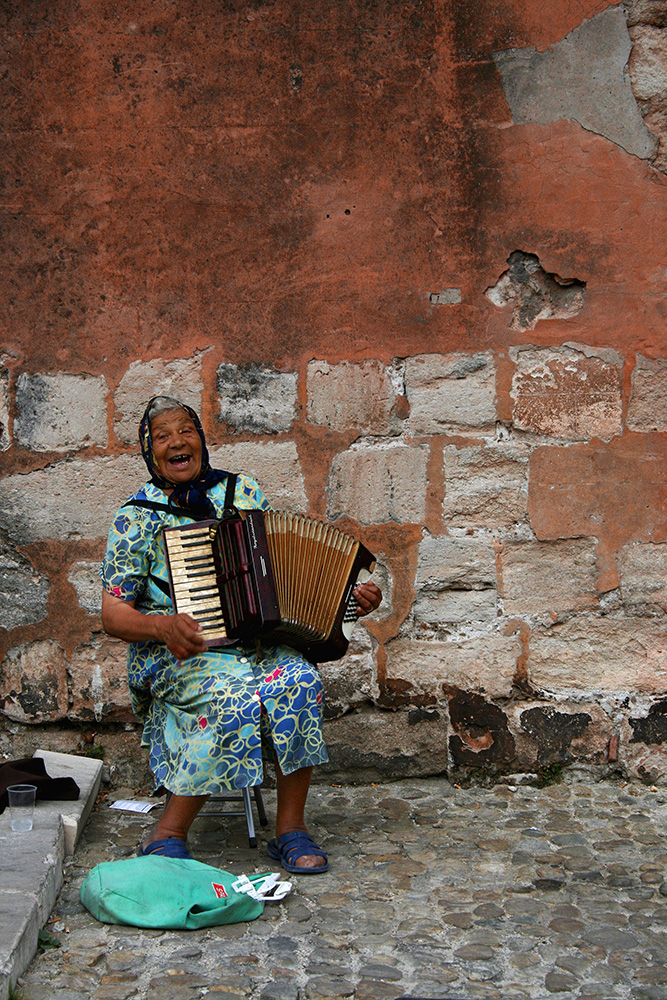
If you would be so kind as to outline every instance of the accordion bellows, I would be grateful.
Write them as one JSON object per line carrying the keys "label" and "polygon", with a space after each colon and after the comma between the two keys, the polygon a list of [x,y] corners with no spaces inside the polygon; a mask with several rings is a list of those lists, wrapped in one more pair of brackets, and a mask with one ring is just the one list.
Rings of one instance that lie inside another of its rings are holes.
{"label": "accordion bellows", "polygon": [[163,530],[163,535],[175,611],[191,614],[201,625],[207,645],[230,645],[263,637],[272,642],[283,642],[301,651],[312,663],[338,659],[345,653],[356,616],[355,585],[368,580],[376,563],[372,554],[360,542],[335,527],[311,518],[279,511],[252,511],[220,521],[205,521]]}

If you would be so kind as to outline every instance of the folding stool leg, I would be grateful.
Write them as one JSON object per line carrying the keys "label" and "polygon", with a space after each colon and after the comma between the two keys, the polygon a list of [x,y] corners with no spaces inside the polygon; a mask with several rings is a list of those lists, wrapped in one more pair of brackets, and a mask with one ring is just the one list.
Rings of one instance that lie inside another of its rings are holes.
{"label": "folding stool leg", "polygon": [[257,847],[257,840],[255,834],[254,821],[252,813],[252,807],[249,789],[247,787],[242,789],[243,800],[249,839],[249,845],[254,848]]}
{"label": "folding stool leg", "polygon": [[253,788],[260,825],[265,828],[268,824],[268,821],[265,810],[261,793],[261,787],[258,785]]}

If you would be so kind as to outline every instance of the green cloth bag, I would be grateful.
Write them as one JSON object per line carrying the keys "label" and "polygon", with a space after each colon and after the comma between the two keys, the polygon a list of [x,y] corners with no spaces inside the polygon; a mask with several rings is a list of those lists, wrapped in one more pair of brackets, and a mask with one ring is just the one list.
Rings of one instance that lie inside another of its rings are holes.
{"label": "green cloth bag", "polygon": [[264,902],[259,893],[265,880],[276,880],[277,876],[263,874],[240,877],[192,859],[178,859],[150,855],[99,864],[87,874],[80,891],[81,901],[88,911],[101,922],[159,929],[194,929],[228,923],[254,920],[263,913]]}

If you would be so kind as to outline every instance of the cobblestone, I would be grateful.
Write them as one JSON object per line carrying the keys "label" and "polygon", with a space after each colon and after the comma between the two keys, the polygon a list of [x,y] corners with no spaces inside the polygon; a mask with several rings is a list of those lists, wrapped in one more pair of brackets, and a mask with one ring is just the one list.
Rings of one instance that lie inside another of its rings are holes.
{"label": "cobblestone", "polygon": [[[619,1000],[667,1000],[667,792],[607,781],[593,786],[562,784],[540,789],[525,785],[487,789],[451,787],[444,779],[434,778],[355,788],[314,786],[310,802],[310,831],[329,853],[332,869],[323,876],[294,877],[294,892],[255,921],[189,932],[154,931],[98,924],[81,906],[78,894],[83,877],[96,863],[131,856],[152,818],[111,810],[102,798],[65,872],[65,881],[47,928],[61,946],[40,952],[17,986],[23,1000],[331,1000],[396,1000],[400,997],[478,1000],[549,1000],[556,998]],[[263,852],[264,831],[260,832],[260,850],[249,849],[242,819],[201,818],[193,826],[190,847],[198,859],[236,873],[276,869]],[[273,792],[264,792],[269,817],[274,811]],[[109,798],[136,794],[127,788]]]}

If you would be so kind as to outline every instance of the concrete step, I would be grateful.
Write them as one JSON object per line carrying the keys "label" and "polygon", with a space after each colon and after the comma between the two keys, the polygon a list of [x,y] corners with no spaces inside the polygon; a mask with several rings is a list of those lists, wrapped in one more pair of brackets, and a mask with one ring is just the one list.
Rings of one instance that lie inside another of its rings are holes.
{"label": "concrete step", "polygon": [[10,987],[24,972],[36,954],[39,932],[50,915],[63,880],[62,866],[64,858],[73,852],[90,814],[100,786],[102,767],[100,760],[42,750],[33,755],[44,759],[47,772],[51,777],[73,776],[80,790],[79,800],[69,802],[38,801],[36,805],[33,829],[26,833],[16,833],[11,830],[9,807],[0,817],[0,1000],[6,1000]]}

